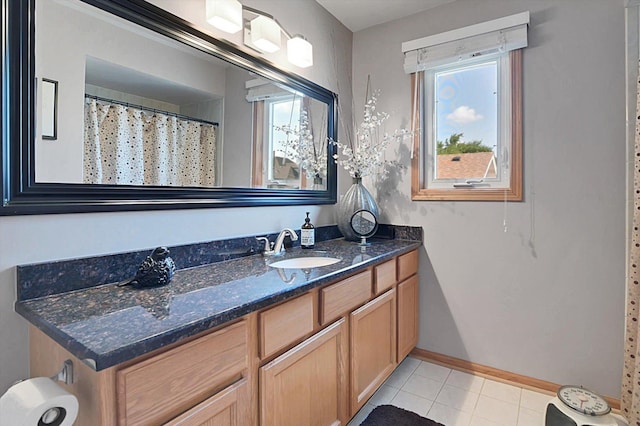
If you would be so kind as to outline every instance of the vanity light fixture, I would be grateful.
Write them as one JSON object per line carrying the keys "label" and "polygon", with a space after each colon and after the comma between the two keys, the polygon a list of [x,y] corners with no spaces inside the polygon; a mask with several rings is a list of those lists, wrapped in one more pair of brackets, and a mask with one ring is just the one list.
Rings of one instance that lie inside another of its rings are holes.
{"label": "vanity light fixture", "polygon": [[313,65],[313,53],[312,46],[301,34],[296,34],[287,41],[287,54],[289,62],[302,68],[305,68]]}
{"label": "vanity light fixture", "polygon": [[219,30],[234,34],[244,27],[244,44],[261,53],[274,53],[281,49],[281,32],[287,39],[287,57],[290,63],[302,68],[313,66],[313,49],[311,43],[299,34],[292,36],[281,26],[273,16],[259,10],[243,5],[237,0],[206,0],[206,7],[207,21]]}
{"label": "vanity light fixture", "polygon": [[206,0],[206,18],[209,23],[222,31],[233,34],[239,32],[243,27],[243,23],[242,4],[237,0]]}
{"label": "vanity light fixture", "polygon": [[280,34],[281,28],[274,19],[265,15],[260,15],[250,21],[250,35],[252,44],[262,51],[269,53],[273,53],[281,49],[281,36]]}

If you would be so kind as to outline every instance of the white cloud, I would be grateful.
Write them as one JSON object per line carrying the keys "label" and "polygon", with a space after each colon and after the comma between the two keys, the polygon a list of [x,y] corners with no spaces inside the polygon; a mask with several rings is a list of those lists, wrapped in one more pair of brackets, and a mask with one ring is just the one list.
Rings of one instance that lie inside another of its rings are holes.
{"label": "white cloud", "polygon": [[476,112],[476,110],[464,105],[457,108],[451,113],[446,116],[447,120],[453,121],[458,124],[465,124],[477,121],[483,119],[483,115]]}

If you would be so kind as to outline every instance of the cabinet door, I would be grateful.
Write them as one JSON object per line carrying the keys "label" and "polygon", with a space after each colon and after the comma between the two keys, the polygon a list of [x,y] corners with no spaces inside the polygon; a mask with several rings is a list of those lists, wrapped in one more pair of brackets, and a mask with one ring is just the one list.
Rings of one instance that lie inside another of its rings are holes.
{"label": "cabinet door", "polygon": [[165,424],[165,426],[244,426],[249,424],[251,418],[250,411],[250,405],[247,400],[248,390],[248,381],[244,379],[239,382],[220,392],[214,396],[204,401],[177,418]]}
{"label": "cabinet door", "polygon": [[407,356],[412,349],[416,346],[418,338],[418,275],[414,275],[397,286],[397,293],[398,345],[397,349],[398,353],[397,360],[399,362]]}
{"label": "cabinet door", "polygon": [[260,368],[260,405],[262,426],[294,426],[307,425],[311,426],[344,425],[348,419],[347,408],[346,362],[348,351],[346,320],[343,318],[272,361]]}
{"label": "cabinet door", "polygon": [[351,335],[351,415],[355,414],[391,373],[397,364],[396,359],[396,289],[391,289],[352,313],[350,317]]}

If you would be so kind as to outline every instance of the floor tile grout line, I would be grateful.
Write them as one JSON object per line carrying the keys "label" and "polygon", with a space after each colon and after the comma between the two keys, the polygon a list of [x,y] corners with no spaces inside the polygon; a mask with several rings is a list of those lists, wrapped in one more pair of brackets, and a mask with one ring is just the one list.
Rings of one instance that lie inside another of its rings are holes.
{"label": "floor tile grout line", "polygon": [[450,368],[447,374],[447,375],[442,383],[434,400],[434,402],[435,402],[442,391],[443,390],[447,380],[450,375],[452,370]]}
{"label": "floor tile grout line", "polygon": [[[516,426],[517,424],[519,413],[519,404],[514,404],[509,402],[484,394],[485,397],[491,399],[495,401],[501,402],[505,404],[514,405],[517,407],[516,414],[517,412],[516,419],[516,424],[512,426]],[[497,423],[492,420],[482,416],[478,415],[477,417],[491,422],[495,423]],[[474,416],[475,414],[475,408],[474,410]]]}
{"label": "floor tile grout line", "polygon": [[[474,418],[497,424],[501,422],[495,422],[483,416],[478,415],[477,410],[481,395],[491,400],[510,405],[515,405],[515,423],[508,426],[517,426],[524,408],[528,408],[523,406],[524,388],[515,385],[511,385],[519,391],[517,403],[512,402],[504,399],[483,393],[486,388],[487,380],[492,380],[484,377],[468,373],[472,376],[480,378],[482,380],[478,393],[470,389],[454,385],[448,382],[453,372],[459,370],[449,369],[443,380],[425,375],[415,373],[422,363],[429,363],[425,361],[421,361],[412,368],[407,368],[407,372],[410,371],[404,380],[400,380],[401,384],[399,387],[388,385],[393,392],[393,396],[388,403],[393,405],[392,402],[402,392],[425,401],[423,404],[431,404],[426,411],[426,417],[433,410],[435,405],[438,404],[449,410],[462,413],[469,416],[469,424],[471,424]],[[455,406],[435,401],[447,385],[458,390],[463,391],[468,394],[473,394],[478,395],[471,411],[461,409]],[[402,389],[413,376],[423,379],[427,379],[438,384],[437,392],[433,401],[421,394]],[[533,408],[527,409],[542,415],[545,413]],[[375,409],[375,404],[371,406]],[[530,391],[537,393],[542,392]],[[503,383],[498,381],[497,383]]]}

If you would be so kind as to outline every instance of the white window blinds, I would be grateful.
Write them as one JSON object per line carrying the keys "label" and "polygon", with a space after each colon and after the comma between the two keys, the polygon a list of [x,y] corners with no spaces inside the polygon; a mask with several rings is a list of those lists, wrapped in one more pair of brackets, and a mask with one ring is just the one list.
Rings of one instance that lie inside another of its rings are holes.
{"label": "white window blinds", "polygon": [[404,54],[404,68],[406,73],[413,73],[437,66],[466,60],[482,55],[499,52],[506,52],[527,46],[527,28],[529,21],[529,11],[489,21],[402,43],[402,50]]}
{"label": "white window blinds", "polygon": [[268,99],[289,97],[293,95],[297,95],[297,93],[282,88],[266,80],[260,79],[254,79],[246,82],[245,86],[247,90],[246,100],[249,102],[262,101]]}

